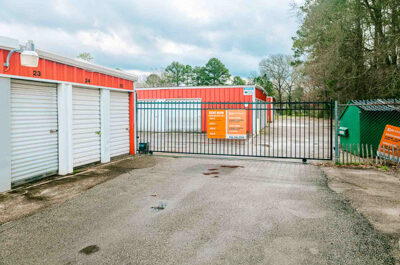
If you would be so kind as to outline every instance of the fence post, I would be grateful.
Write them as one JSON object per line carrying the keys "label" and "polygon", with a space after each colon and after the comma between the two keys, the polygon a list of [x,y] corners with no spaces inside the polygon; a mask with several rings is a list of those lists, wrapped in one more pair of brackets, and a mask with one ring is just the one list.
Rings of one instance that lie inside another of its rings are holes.
{"label": "fence post", "polygon": [[338,161],[339,148],[338,143],[338,101],[335,101],[335,162],[337,165]]}

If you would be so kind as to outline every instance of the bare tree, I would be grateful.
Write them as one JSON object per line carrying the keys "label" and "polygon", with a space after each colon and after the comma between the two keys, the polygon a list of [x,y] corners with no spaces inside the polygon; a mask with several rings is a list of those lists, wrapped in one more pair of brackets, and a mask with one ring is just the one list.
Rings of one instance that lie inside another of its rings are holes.
{"label": "bare tree", "polygon": [[274,88],[277,93],[279,103],[283,100],[284,92],[288,95],[289,101],[294,88],[295,76],[293,73],[294,70],[292,65],[293,59],[291,56],[280,54],[276,54],[262,60],[259,65],[260,71],[262,75],[266,75],[270,78]]}
{"label": "bare tree", "polygon": [[297,66],[293,65],[291,60],[290,64],[289,71],[288,79],[284,80],[284,91],[286,94],[286,99],[290,102],[291,102],[293,98],[293,94],[296,89],[302,86],[302,79],[303,75],[302,72],[301,65]]}

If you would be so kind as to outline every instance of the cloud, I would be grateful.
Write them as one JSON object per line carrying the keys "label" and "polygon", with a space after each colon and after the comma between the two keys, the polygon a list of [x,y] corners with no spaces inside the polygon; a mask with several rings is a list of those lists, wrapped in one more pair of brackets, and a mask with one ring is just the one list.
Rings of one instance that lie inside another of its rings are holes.
{"label": "cloud", "polygon": [[134,43],[130,43],[122,36],[127,35],[122,32],[116,32],[114,31],[107,33],[97,30],[95,31],[77,31],[76,37],[81,41],[83,45],[97,49],[101,50],[103,52],[115,55],[125,56],[126,55],[134,55],[143,54],[144,50],[139,46]]}
{"label": "cloud", "polygon": [[211,16],[210,8],[206,5],[207,1],[197,0],[190,1],[184,0],[173,0],[171,1],[174,7],[176,7],[177,11],[182,14],[188,18],[196,21],[201,24],[206,24],[210,22],[210,14]]}
{"label": "cloud", "polygon": [[170,55],[174,55],[187,54],[195,52],[200,52],[201,48],[197,47],[198,46],[182,43],[178,43],[167,39],[161,38],[156,38],[156,44],[160,52],[164,54]]}
{"label": "cloud", "polygon": [[98,64],[125,69],[134,69],[144,72],[151,72],[167,66],[172,61],[179,61],[185,64],[202,65],[211,57],[219,57],[234,75],[246,76],[251,72],[258,70],[258,62],[268,54],[279,53],[290,53],[291,38],[295,33],[297,25],[290,9],[290,2],[299,3],[303,0],[217,0],[92,0],[83,1],[73,0],[54,0],[50,1],[22,0],[2,0],[2,7],[0,11],[0,34],[24,41],[32,39],[39,48],[73,57],[84,51],[90,52]]}

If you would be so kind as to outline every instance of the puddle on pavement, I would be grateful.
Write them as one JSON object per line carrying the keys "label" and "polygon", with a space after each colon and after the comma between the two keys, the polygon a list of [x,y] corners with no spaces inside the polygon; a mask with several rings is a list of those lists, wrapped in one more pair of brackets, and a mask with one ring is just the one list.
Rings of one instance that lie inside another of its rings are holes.
{"label": "puddle on pavement", "polygon": [[222,165],[219,167],[224,168],[229,168],[233,169],[240,168],[244,168],[244,166],[230,165]]}
{"label": "puddle on pavement", "polygon": [[234,169],[240,168],[244,168],[244,166],[232,165],[220,165],[219,169],[217,168],[212,168],[206,169],[209,171],[201,173],[206,176],[211,176],[215,178],[219,178],[220,173],[221,169],[223,174],[228,174]]}
{"label": "puddle on pavement", "polygon": [[202,174],[206,176],[213,175],[217,175],[220,173],[218,172],[206,172],[208,173],[204,173]]}
{"label": "puddle on pavement", "polygon": [[158,206],[152,206],[151,209],[156,212],[161,211],[165,209],[167,205],[167,203],[161,202],[160,201]]}
{"label": "puddle on pavement", "polygon": [[79,253],[87,255],[90,255],[99,251],[101,249],[96,245],[91,245],[89,246],[88,246],[80,250]]}

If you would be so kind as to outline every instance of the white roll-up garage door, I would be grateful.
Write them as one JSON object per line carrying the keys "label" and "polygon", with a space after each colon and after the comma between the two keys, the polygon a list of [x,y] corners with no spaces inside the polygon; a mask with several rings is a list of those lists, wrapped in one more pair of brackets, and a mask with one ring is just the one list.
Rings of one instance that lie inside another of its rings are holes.
{"label": "white roll-up garage door", "polygon": [[13,182],[18,182],[33,177],[53,174],[58,171],[58,127],[57,104],[57,91],[56,84],[29,81],[13,80],[11,82],[11,174]]}
{"label": "white roll-up garage door", "polygon": [[76,87],[73,87],[72,99],[73,109],[72,141],[73,143],[73,165],[74,167],[100,161],[101,148],[100,141],[101,126],[100,113],[100,89],[92,89]]}
{"label": "white roll-up garage door", "polygon": [[130,149],[129,132],[129,93],[112,91],[110,93],[110,156],[114,157],[119,155],[128,154]]}
{"label": "white roll-up garage door", "polygon": [[167,112],[171,106],[166,104],[162,104],[167,100],[163,99],[146,99],[144,100],[138,100],[138,104],[137,115],[138,119],[137,123],[137,130],[140,132],[166,132],[166,121],[167,123],[166,116]]}
{"label": "white roll-up garage door", "polygon": [[[168,111],[166,117],[166,127],[169,132],[201,132],[201,99],[169,99],[165,101],[168,102]],[[186,103],[184,104],[178,104],[180,103]]]}
{"label": "white roll-up garage door", "polygon": [[[138,122],[137,128],[139,132],[201,132],[201,123],[202,119],[201,112],[201,99],[149,99],[144,100],[138,100]],[[186,104],[179,104],[184,103]]]}

